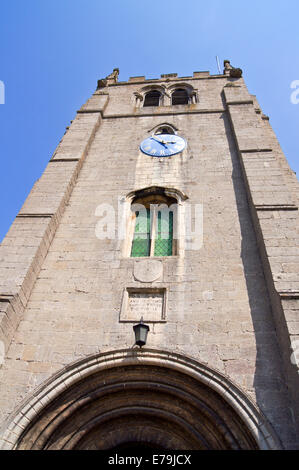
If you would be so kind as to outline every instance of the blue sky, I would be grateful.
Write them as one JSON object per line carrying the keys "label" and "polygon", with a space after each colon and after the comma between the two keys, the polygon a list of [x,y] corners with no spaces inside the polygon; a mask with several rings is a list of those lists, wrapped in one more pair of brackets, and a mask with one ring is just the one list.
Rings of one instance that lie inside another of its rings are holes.
{"label": "blue sky", "polygon": [[5,85],[5,104],[0,104],[0,242],[5,235],[36,180],[40,176],[63,134],[76,112],[95,90],[97,79],[104,77],[116,67],[120,68],[119,80],[127,80],[130,76],[144,75],[148,78],[157,78],[163,73],[177,73],[182,76],[191,75],[193,71],[208,70],[213,74],[218,73],[214,56],[218,55],[222,65],[224,59],[230,59],[233,66],[242,68],[249,91],[256,95],[264,113],[270,116],[270,120],[291,167],[299,176],[298,140],[299,106],[291,103],[291,82],[299,79],[299,41],[298,28],[299,0],[276,1],[272,0],[252,0],[248,3],[237,0],[184,0],[115,0],[110,2],[98,0],[2,0],[0,7],[0,79]]}

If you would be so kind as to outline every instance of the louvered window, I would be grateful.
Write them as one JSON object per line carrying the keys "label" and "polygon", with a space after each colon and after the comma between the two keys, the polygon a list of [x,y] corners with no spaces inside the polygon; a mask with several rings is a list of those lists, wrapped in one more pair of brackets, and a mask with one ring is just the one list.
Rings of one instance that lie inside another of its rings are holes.
{"label": "louvered window", "polygon": [[187,104],[189,103],[189,99],[187,91],[184,89],[177,89],[173,92],[172,97],[172,105],[176,105]]}
{"label": "louvered window", "polygon": [[159,91],[155,90],[149,92],[145,95],[144,102],[144,107],[151,106],[159,106],[160,102],[161,93]]}

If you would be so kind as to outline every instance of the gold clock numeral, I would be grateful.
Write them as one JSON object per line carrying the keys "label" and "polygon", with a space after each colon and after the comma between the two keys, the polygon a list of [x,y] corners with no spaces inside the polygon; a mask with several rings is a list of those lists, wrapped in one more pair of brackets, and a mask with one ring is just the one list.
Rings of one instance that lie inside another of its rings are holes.
{"label": "gold clock numeral", "polygon": [[165,151],[163,150],[161,150],[160,153],[160,155],[165,155]]}
{"label": "gold clock numeral", "polygon": [[150,146],[146,146],[145,149],[146,151],[150,151],[151,149],[151,147]]}
{"label": "gold clock numeral", "polygon": [[155,149],[151,149],[151,154],[156,154],[157,150]]}

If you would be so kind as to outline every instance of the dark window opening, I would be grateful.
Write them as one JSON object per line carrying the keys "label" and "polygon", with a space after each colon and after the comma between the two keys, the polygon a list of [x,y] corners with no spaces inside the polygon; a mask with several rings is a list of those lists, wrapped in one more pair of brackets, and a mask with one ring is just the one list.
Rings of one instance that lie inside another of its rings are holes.
{"label": "dark window opening", "polygon": [[159,134],[174,134],[173,128],[172,130],[170,127],[162,127],[164,128],[160,128],[154,133],[158,135]]}
{"label": "dark window opening", "polygon": [[186,90],[184,89],[177,89],[173,92],[172,97],[172,105],[188,104],[189,100],[188,94]]}
{"label": "dark window opening", "polygon": [[149,92],[145,95],[144,103],[144,107],[149,106],[159,106],[161,93],[158,91],[154,90]]}

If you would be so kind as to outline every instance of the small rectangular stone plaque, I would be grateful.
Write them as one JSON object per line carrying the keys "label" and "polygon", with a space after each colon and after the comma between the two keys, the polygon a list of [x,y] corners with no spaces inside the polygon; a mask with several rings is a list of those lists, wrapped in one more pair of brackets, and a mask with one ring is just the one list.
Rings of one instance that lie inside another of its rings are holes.
{"label": "small rectangular stone plaque", "polygon": [[165,289],[131,289],[129,288],[125,290],[122,308],[120,318],[121,321],[139,321],[143,317],[143,322],[154,322],[165,321]]}

